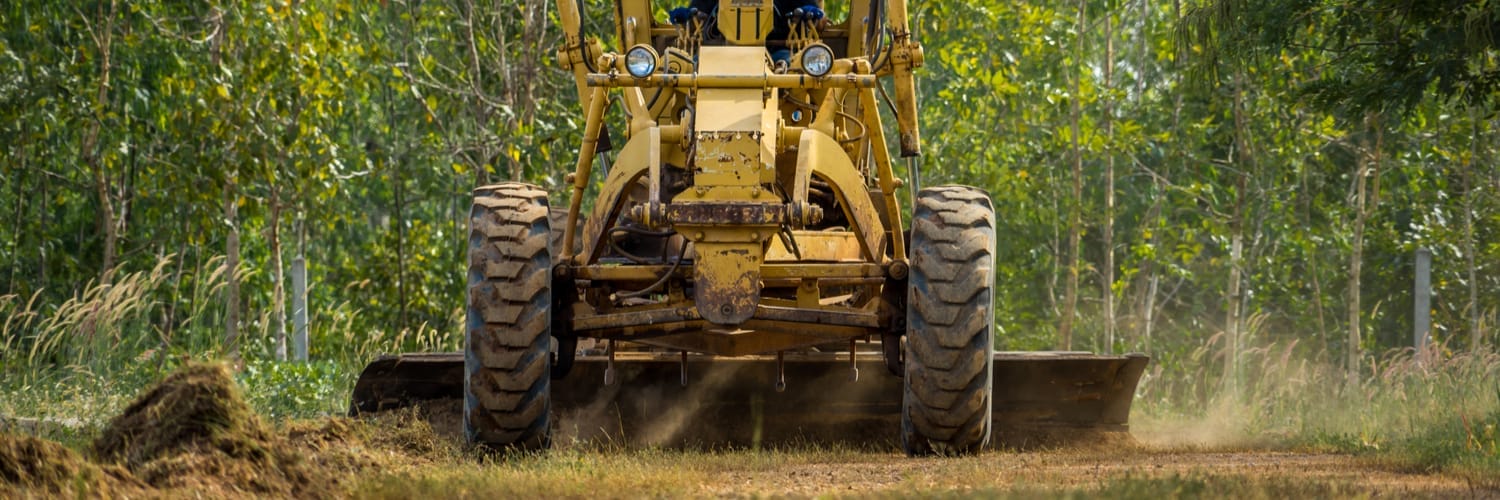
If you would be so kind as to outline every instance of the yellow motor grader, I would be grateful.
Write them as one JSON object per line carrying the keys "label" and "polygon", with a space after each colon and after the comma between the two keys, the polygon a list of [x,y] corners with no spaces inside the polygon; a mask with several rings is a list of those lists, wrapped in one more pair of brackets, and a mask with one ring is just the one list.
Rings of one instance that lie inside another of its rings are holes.
{"label": "yellow motor grader", "polygon": [[[908,29],[906,0],[852,0],[841,23],[778,11],[778,0],[724,0],[670,23],[659,20],[650,0],[617,0],[614,5],[616,53],[584,33],[579,2],[557,1],[565,37],[557,57],[574,76],[586,119],[565,211],[552,207],[547,190],[518,182],[484,186],[474,190],[470,227],[465,352],[387,356],[373,362],[357,382],[352,411],[373,411],[436,398],[462,398],[463,431],[470,442],[500,448],[545,449],[560,421],[586,409],[608,411],[603,423],[571,424],[622,433],[671,421],[686,431],[682,440],[763,440],[791,434],[814,440],[837,435],[868,442],[871,426],[899,420],[899,442],[908,455],[966,453],[985,448],[997,428],[1001,443],[1022,444],[1034,429],[1124,431],[1134,387],[1146,363],[1145,356],[994,352],[996,213],[986,192],[966,185],[919,188],[914,161],[897,177],[881,106],[891,110],[901,158],[921,153],[914,71],[923,65],[923,51]],[[609,132],[622,131],[625,139],[608,166],[601,163]],[[607,128],[604,118],[619,104],[626,123]],[[779,22],[784,36],[768,37]]]}

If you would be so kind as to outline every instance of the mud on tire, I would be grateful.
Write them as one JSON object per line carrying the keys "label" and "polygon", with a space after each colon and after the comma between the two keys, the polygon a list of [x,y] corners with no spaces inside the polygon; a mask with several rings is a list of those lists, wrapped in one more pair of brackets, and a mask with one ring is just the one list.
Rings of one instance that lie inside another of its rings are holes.
{"label": "mud on tire", "polygon": [[536,450],[548,447],[550,435],[550,403],[552,275],[548,202],[545,191],[527,184],[507,183],[476,188],[471,208],[465,343],[465,397],[463,426],[468,442],[492,447]]}
{"label": "mud on tire", "polygon": [[994,257],[996,242],[994,211],[989,197],[979,189],[963,186],[946,186],[923,189],[918,195],[912,223],[901,438],[907,455],[971,453],[985,446],[990,439],[994,316],[993,303]]}

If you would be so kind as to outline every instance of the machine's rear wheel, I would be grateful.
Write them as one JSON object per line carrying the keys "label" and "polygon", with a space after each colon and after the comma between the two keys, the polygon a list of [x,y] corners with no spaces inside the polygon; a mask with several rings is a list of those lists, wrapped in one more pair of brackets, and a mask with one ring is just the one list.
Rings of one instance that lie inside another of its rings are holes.
{"label": "machine's rear wheel", "polygon": [[465,347],[465,381],[464,428],[468,442],[497,448],[542,449],[549,445],[550,423],[550,343],[552,296],[552,262],[546,191],[521,183],[505,183],[476,189],[471,209]]}
{"label": "machine's rear wheel", "polygon": [[990,439],[993,348],[993,293],[995,238],[995,214],[989,198],[982,190],[964,186],[941,186],[920,191],[912,222],[901,442],[907,455],[970,453],[983,447]]}

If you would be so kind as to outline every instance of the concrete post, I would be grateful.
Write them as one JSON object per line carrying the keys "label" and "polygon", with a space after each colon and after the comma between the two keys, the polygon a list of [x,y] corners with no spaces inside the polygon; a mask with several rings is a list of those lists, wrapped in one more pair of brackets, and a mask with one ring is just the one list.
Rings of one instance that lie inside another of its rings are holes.
{"label": "concrete post", "polygon": [[308,361],[308,332],[306,263],[303,256],[299,255],[292,261],[292,282],[293,287],[292,308],[294,327],[293,341],[294,357],[296,361]]}
{"label": "concrete post", "polygon": [[1431,280],[1432,252],[1426,248],[1419,248],[1415,254],[1414,322],[1413,345],[1417,362],[1423,365],[1427,360],[1431,331]]}

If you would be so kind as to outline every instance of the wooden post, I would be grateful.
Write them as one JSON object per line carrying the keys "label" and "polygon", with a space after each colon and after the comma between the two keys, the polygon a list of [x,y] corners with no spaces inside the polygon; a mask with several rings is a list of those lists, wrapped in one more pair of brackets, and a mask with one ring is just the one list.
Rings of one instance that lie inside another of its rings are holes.
{"label": "wooden post", "polygon": [[1431,329],[1431,278],[1432,252],[1426,248],[1419,248],[1415,255],[1414,315],[1413,323],[1414,327],[1413,344],[1417,364],[1422,365],[1426,363],[1429,349]]}

